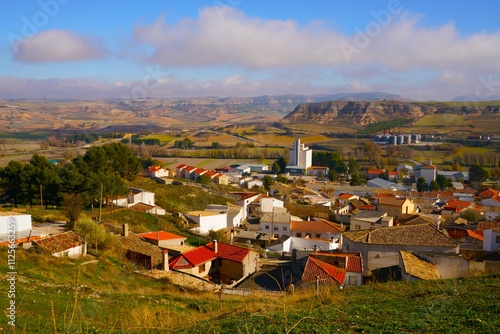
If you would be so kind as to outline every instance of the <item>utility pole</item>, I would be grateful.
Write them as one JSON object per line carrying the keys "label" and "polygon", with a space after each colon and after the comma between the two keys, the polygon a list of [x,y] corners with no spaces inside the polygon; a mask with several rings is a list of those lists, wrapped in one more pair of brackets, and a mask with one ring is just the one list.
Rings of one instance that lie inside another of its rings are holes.
{"label": "utility pole", "polygon": [[101,222],[102,205],[103,187],[103,183],[101,183],[100,198],[99,209],[99,213],[98,222],[96,222],[95,239],[95,250],[97,256],[97,227]]}
{"label": "utility pole", "polygon": [[[43,204],[43,187],[41,183],[40,186],[40,196],[41,212],[41,218],[42,224],[44,221]],[[46,224],[46,236],[48,236],[48,228]]]}

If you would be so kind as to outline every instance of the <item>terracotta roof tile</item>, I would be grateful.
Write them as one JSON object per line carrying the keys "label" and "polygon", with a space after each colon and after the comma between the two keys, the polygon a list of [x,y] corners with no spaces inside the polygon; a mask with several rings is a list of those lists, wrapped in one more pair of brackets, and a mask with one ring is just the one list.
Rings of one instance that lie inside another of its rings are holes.
{"label": "terracotta roof tile", "polygon": [[408,274],[413,276],[424,280],[428,280],[439,279],[440,277],[438,273],[437,268],[432,264],[428,262],[422,260],[417,257],[410,252],[404,251],[400,251],[400,252],[405,270]]}
{"label": "terracotta roof tile", "polygon": [[330,284],[343,284],[345,278],[346,272],[342,269],[312,257],[309,257],[304,270],[302,277],[302,282],[312,282],[316,281],[317,276],[322,283],[326,282]]}
{"label": "terracotta roof tile", "polygon": [[159,231],[157,232],[150,232],[138,234],[141,237],[146,239],[157,240],[163,240],[182,239],[186,239],[186,237],[163,231]]}
{"label": "terracotta roof tile", "polygon": [[347,256],[346,272],[351,272],[362,273],[362,262],[361,257],[357,256],[349,256],[348,258]]}
{"label": "terracotta roof tile", "polygon": [[68,231],[60,234],[54,235],[35,241],[36,244],[43,248],[47,250],[52,254],[58,253],[85,244],[85,240],[72,231]]}

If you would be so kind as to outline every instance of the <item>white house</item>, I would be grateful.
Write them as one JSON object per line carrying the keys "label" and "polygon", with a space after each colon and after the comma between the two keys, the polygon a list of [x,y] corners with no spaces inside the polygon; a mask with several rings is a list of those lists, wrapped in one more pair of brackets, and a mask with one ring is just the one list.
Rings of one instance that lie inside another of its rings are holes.
{"label": "white house", "polygon": [[0,212],[0,235],[9,234],[9,229],[11,230],[13,229],[9,225],[15,226],[15,232],[19,234],[19,233],[28,232],[32,230],[32,223],[30,214],[22,214],[15,212]]}
{"label": "white house", "polygon": [[254,188],[255,187],[262,187],[263,185],[263,181],[257,179],[253,179],[247,182],[247,188],[250,189]]}
{"label": "white house", "polygon": [[155,194],[152,192],[143,189],[137,188],[130,188],[130,193],[128,197],[128,206],[131,206],[137,203],[141,203],[146,204],[153,206],[155,205]]}
{"label": "white house", "polygon": [[483,246],[483,250],[490,251],[494,251],[498,249],[500,249],[500,228],[491,228],[493,229],[488,229],[483,231],[484,235]]}
{"label": "white house", "polygon": [[284,202],[278,199],[272,197],[266,196],[262,196],[260,199],[261,212],[273,212],[275,207],[284,208]]}
{"label": "white house", "polygon": [[299,250],[308,250],[312,251],[316,249],[317,250],[334,250],[338,249],[340,243],[324,240],[319,240],[307,239],[295,237],[290,237],[282,243],[271,246],[266,249],[269,251],[278,252],[283,253],[281,252],[291,253],[294,249]]}
{"label": "white house", "polygon": [[436,166],[432,164],[432,160],[431,159],[427,159],[425,164],[421,166],[420,170],[420,174],[419,177],[424,177],[428,185],[430,182],[435,180],[436,178],[437,172],[437,168]]}
{"label": "white house", "polygon": [[210,230],[216,231],[227,227],[227,212],[200,211],[192,211],[183,214],[187,219],[197,225],[191,229],[197,233],[204,234],[208,234]]}
{"label": "white house", "polygon": [[[289,213],[286,208],[282,208],[276,207],[273,212],[266,212],[262,213],[260,221],[259,232],[265,234],[269,234],[276,239],[282,236],[291,236],[291,217]],[[298,221],[301,219],[297,217]]]}
{"label": "white house", "polygon": [[350,216],[350,224],[351,230],[364,230],[377,228],[384,227],[393,227],[393,217],[388,216],[386,212],[382,212],[367,210],[361,210],[360,213]]}
{"label": "white house", "polygon": [[50,236],[33,242],[36,246],[38,246],[48,251],[52,255],[56,257],[61,257],[78,258],[85,255],[87,252],[87,246],[86,241],[72,231]]}

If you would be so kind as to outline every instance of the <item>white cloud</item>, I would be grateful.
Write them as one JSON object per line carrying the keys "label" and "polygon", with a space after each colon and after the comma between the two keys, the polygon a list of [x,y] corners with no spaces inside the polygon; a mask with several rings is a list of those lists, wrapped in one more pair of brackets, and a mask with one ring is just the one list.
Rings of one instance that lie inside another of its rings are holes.
{"label": "white cloud", "polygon": [[36,35],[19,40],[12,45],[13,57],[15,60],[27,62],[68,62],[103,58],[106,52],[101,46],[99,42],[89,37],[79,35],[69,31],[61,30],[49,30],[40,32]]}
{"label": "white cloud", "polygon": [[[500,47],[500,32],[487,33],[481,32],[466,36],[460,36],[453,23],[449,23],[439,27],[423,28],[420,23],[421,17],[405,13],[393,14],[387,24],[378,23],[375,18],[359,29],[353,28],[359,34],[346,35],[316,22],[303,26],[292,20],[266,19],[245,16],[242,12],[233,8],[217,6],[202,9],[196,19],[188,18],[174,24],[167,23],[164,17],[151,24],[137,24],[134,29],[134,36],[136,43],[146,45],[148,50],[152,51],[141,54],[143,60],[168,66],[202,66],[231,65],[249,69],[292,68],[312,66],[327,67],[335,67],[347,65],[375,65],[403,71],[415,68],[424,68],[441,70],[466,68],[471,69],[500,69],[500,59],[497,54]],[[374,33],[367,28],[377,26]]]}

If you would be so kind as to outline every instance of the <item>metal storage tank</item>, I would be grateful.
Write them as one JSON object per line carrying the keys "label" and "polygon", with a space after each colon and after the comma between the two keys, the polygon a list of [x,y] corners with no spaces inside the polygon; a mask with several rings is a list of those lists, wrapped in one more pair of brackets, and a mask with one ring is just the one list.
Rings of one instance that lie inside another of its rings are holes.
{"label": "metal storage tank", "polygon": [[398,138],[397,139],[398,145],[400,145],[404,144],[404,140],[405,136],[404,135],[400,135],[396,137]]}
{"label": "metal storage tank", "polygon": [[393,145],[397,145],[397,136],[393,135],[394,136],[390,136],[389,140],[389,144]]}
{"label": "metal storage tank", "polygon": [[410,134],[406,134],[405,137],[405,144],[411,144],[412,140],[412,135]]}

